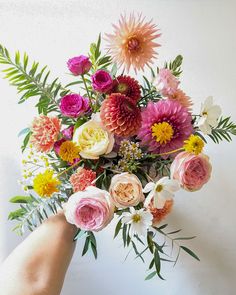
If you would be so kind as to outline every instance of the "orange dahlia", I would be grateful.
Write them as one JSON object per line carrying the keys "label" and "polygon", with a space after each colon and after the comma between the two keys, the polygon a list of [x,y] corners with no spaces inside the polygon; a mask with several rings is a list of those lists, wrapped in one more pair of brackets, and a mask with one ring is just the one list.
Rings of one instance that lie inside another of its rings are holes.
{"label": "orange dahlia", "polygon": [[43,152],[47,153],[48,152],[53,148],[54,144],[57,140],[60,130],[61,124],[61,120],[57,117],[50,117],[43,115],[41,115],[33,120],[31,130],[32,133],[31,138],[31,142],[32,144],[38,152]]}
{"label": "orange dahlia", "polygon": [[140,86],[138,82],[133,78],[129,76],[121,75],[120,74],[113,82],[113,86],[110,92],[111,93],[120,93],[125,95],[132,99],[132,100],[136,102],[140,99],[141,95]]}
{"label": "orange dahlia", "polygon": [[168,96],[169,99],[172,99],[178,101],[181,105],[185,107],[189,110],[191,111],[192,106],[193,104],[189,96],[186,95],[181,89],[177,89],[173,94]]}
{"label": "orange dahlia", "polygon": [[148,206],[148,209],[153,216],[153,218],[152,222],[153,226],[155,226],[160,223],[163,219],[165,219],[167,215],[171,212],[173,205],[173,200],[167,200],[165,203],[164,207],[162,209],[158,209],[154,207],[153,206],[153,202],[152,200]]}
{"label": "orange dahlia", "polygon": [[136,18],[134,13],[127,16],[122,14],[118,25],[113,25],[114,29],[114,34],[107,34],[108,48],[113,59],[119,66],[123,66],[128,72],[131,66],[134,68],[135,72],[138,70],[144,70],[144,66],[153,63],[153,59],[157,54],[155,48],[161,46],[157,43],[153,41],[160,36],[157,29],[155,24],[153,24],[151,20],[147,22],[145,18],[140,13]]}
{"label": "orange dahlia", "polygon": [[136,105],[136,104],[133,100],[126,96],[119,93],[113,93],[107,98],[103,102],[101,108],[101,119],[104,125],[110,132],[114,132],[116,135],[121,136],[127,137],[128,136],[132,136],[136,134],[141,126],[141,113],[140,109]]}

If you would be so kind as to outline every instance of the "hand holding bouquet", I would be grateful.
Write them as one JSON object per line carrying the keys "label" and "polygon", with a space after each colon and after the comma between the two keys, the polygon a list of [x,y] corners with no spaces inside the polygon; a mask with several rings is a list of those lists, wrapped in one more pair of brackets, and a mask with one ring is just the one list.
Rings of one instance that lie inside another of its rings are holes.
{"label": "hand holding bouquet", "polygon": [[[75,239],[85,239],[82,256],[90,249],[97,258],[96,232],[104,229],[114,217],[117,223],[114,236],[121,235],[124,247],[131,247],[139,259],[144,260],[143,255],[148,250],[152,255],[147,280],[157,275],[162,279],[161,271],[161,261],[177,262],[181,250],[198,260],[198,255],[181,243],[194,237],[176,236],[181,230],[169,231],[166,224],[160,224],[171,211],[174,205],[174,195],[180,188],[191,192],[198,190],[209,181],[212,167],[208,156],[204,154],[204,146],[208,139],[218,143],[223,140],[231,141],[231,135],[236,135],[236,126],[229,117],[223,117],[219,106],[209,96],[202,104],[201,111],[195,115],[192,111],[192,101],[180,86],[182,56],[178,56],[171,62],[166,63],[162,66],[152,66],[157,55],[156,49],[160,46],[157,42],[160,36],[159,31],[152,21],[148,21],[141,15],[122,16],[118,25],[114,26],[114,32],[105,36],[107,47],[104,55],[101,51],[101,35],[96,43],[91,44],[89,54],[76,56],[68,60],[67,65],[72,77],[72,82],[64,86],[56,79],[50,83],[47,67],[39,68],[39,64],[35,62],[30,66],[27,53],[22,59],[18,51],[13,61],[6,48],[0,45],[0,63],[7,67],[3,70],[6,76],[21,94],[19,103],[23,103],[29,99],[37,99],[36,107],[39,115],[34,119],[29,128],[24,129],[20,134],[24,137],[22,148],[24,153],[23,166],[23,178],[20,182],[26,194],[12,198],[11,202],[20,204],[20,208],[9,214],[9,219],[19,221],[15,229],[19,234],[24,232],[25,228],[32,230],[51,214],[56,214],[59,209],[63,209],[68,223],[75,224],[78,229]],[[167,246],[171,240],[171,248],[177,248],[176,256],[170,260]],[[143,83],[138,81],[139,76],[144,70]],[[161,244],[157,239],[161,234],[165,238]],[[135,76],[130,74],[131,69],[135,71]]]}

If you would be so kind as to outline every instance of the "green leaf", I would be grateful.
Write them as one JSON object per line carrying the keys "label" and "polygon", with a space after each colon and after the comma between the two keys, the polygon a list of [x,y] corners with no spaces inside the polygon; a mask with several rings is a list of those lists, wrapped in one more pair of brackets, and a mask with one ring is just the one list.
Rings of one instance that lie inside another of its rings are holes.
{"label": "green leaf", "polygon": [[157,273],[158,272],[154,271],[152,272],[147,276],[146,276],[145,280],[149,280],[153,278],[153,277],[157,275]]}
{"label": "green leaf", "polygon": [[24,215],[26,211],[22,208],[20,208],[16,210],[9,213],[8,218],[10,220],[14,220],[19,218],[20,217],[24,216]]}
{"label": "green leaf", "polygon": [[90,241],[90,237],[88,235],[85,241],[84,247],[82,252],[82,256],[84,256],[87,252],[89,248]]}
{"label": "green leaf", "polygon": [[9,202],[14,203],[21,203],[19,204],[29,203],[33,201],[32,197],[28,196],[16,196],[12,197],[9,201]]}
{"label": "green leaf", "polygon": [[77,241],[77,240],[79,237],[81,233],[81,229],[78,228],[77,231],[76,235],[74,237],[73,241]]}
{"label": "green leaf", "polygon": [[182,249],[194,258],[199,261],[200,261],[199,257],[191,250],[188,248],[184,246],[180,246],[181,250]]}
{"label": "green leaf", "polygon": [[155,249],[154,254],[154,262],[157,273],[160,273],[161,264],[160,259],[159,253],[157,249]]}
{"label": "green leaf", "polygon": [[19,132],[18,137],[19,137],[25,134],[30,132],[30,128],[25,128]]}
{"label": "green leaf", "polygon": [[115,229],[114,238],[116,238],[120,231],[122,226],[122,222],[121,219],[120,219],[117,224]]}
{"label": "green leaf", "polygon": [[176,241],[177,240],[190,240],[196,238],[196,236],[191,236],[193,237],[180,237],[172,239]]}

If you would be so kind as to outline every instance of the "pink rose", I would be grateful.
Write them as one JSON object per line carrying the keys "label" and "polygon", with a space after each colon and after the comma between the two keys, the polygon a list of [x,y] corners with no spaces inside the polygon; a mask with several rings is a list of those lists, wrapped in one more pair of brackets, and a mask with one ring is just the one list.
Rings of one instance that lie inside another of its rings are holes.
{"label": "pink rose", "polygon": [[75,57],[74,57],[68,60],[67,65],[69,69],[75,76],[79,75],[83,75],[87,73],[90,69],[92,65],[92,64],[89,59],[90,58],[82,55],[79,56]]}
{"label": "pink rose", "polygon": [[96,187],[90,186],[83,191],[80,191],[75,193],[71,196],[66,204],[64,204],[64,210],[65,216],[68,222],[75,225],[79,228],[83,230],[92,231],[100,231],[109,224],[113,217],[114,211],[114,206],[110,202],[110,197],[109,193]]}
{"label": "pink rose", "polygon": [[171,174],[172,178],[178,180],[181,186],[186,190],[191,191],[195,191],[200,189],[204,184],[208,182],[211,174],[212,167],[209,161],[209,157],[203,154],[196,155],[191,153],[185,152],[180,152],[175,158],[171,166]]}
{"label": "pink rose", "polygon": [[92,74],[92,85],[94,89],[95,90],[102,93],[105,93],[112,88],[113,84],[113,80],[110,74],[106,71],[102,70],[98,70],[93,76]]}
{"label": "pink rose", "polygon": [[178,87],[179,83],[178,79],[175,77],[169,69],[163,68],[165,69],[160,69],[159,74],[157,78],[157,80],[155,84],[156,88],[160,91],[163,96],[169,96],[175,93]]}
{"label": "pink rose", "polygon": [[75,118],[79,117],[79,116],[89,110],[89,103],[88,99],[83,97],[78,94],[69,94],[61,98],[60,104],[60,108],[61,112],[64,116]]}

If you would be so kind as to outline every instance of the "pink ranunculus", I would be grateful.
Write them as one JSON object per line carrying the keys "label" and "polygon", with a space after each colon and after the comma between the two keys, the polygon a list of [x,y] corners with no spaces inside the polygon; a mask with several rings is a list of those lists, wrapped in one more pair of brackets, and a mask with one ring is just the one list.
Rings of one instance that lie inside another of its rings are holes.
{"label": "pink ranunculus", "polygon": [[92,74],[92,85],[94,89],[95,90],[101,93],[105,93],[111,89],[113,85],[113,80],[110,74],[106,71],[102,70],[97,70],[93,76]]}
{"label": "pink ranunculus", "polygon": [[65,139],[70,140],[73,138],[74,128],[74,126],[71,126],[67,128],[62,130],[61,132],[63,135]]}
{"label": "pink ranunculus", "polygon": [[71,196],[66,204],[64,204],[64,211],[66,219],[69,223],[74,224],[79,228],[83,230],[92,231],[100,231],[109,224],[113,217],[114,213],[114,207],[110,201],[110,196],[108,192],[97,188],[92,186],[88,186],[84,191],[80,191],[75,193]]}
{"label": "pink ranunculus", "polygon": [[89,107],[89,103],[88,99],[83,97],[78,94],[69,94],[61,98],[60,104],[60,108],[61,112],[64,116],[75,118],[79,117],[81,115],[87,111],[88,111]]}
{"label": "pink ranunculus", "polygon": [[83,75],[87,73],[90,69],[92,65],[91,60],[90,62],[89,57],[83,55],[79,55],[81,56],[74,57],[68,60],[67,65],[69,69],[75,76],[79,75]]}
{"label": "pink ranunculus", "polygon": [[155,83],[154,83],[156,87],[161,93],[164,96],[169,96],[176,92],[177,89],[180,82],[178,80],[172,73],[171,70],[164,68],[162,69],[160,69],[159,74]]}
{"label": "pink ranunculus", "polygon": [[180,152],[175,158],[171,166],[171,175],[174,179],[178,180],[180,184],[185,190],[190,191],[196,191],[200,189],[209,180],[211,175],[212,167],[209,161],[209,157],[203,154],[196,155],[191,153],[185,152]]}

